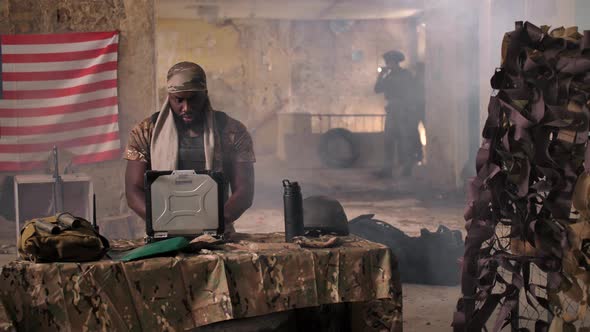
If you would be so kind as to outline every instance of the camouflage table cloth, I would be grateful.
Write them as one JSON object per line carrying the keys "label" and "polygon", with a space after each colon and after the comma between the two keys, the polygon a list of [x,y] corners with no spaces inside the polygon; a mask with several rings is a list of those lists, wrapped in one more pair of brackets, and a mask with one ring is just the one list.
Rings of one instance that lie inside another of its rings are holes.
{"label": "camouflage table cloth", "polygon": [[387,331],[401,331],[401,286],[395,260],[388,247],[353,237],[343,237],[337,246],[329,248],[303,248],[299,245],[280,243],[284,237],[279,234],[242,235],[240,241],[220,246],[214,250],[201,249],[198,253],[189,254],[181,253],[174,257],[160,257],[128,262],[105,260],[88,263],[61,263],[39,264],[23,261],[13,261],[2,268],[0,279],[0,327],[5,330],[82,331],[160,331],[186,330],[221,321],[263,315],[292,309],[344,302],[364,302],[362,315],[368,330]]}

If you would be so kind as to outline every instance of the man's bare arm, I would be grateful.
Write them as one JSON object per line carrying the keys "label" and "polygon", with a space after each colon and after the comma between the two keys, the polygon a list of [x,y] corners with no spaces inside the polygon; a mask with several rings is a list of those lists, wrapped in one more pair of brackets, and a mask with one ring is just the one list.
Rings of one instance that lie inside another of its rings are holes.
{"label": "man's bare arm", "polygon": [[226,224],[233,222],[239,218],[252,204],[254,195],[254,179],[255,177],[253,163],[249,162],[236,162],[231,166],[233,167],[232,171],[229,175],[232,194],[224,206],[224,215]]}
{"label": "man's bare arm", "polygon": [[147,163],[140,161],[136,161],[128,160],[125,175],[125,189],[128,206],[144,220],[146,217],[146,209],[144,185],[144,174],[147,168]]}

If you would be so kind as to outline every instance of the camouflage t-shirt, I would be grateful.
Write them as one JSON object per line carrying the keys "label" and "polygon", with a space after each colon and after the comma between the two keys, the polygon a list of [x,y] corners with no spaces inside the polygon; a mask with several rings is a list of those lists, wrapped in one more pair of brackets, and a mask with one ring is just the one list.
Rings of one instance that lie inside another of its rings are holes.
{"label": "camouflage t-shirt", "polygon": [[[214,153],[214,159],[213,170],[227,173],[227,170],[223,170],[223,164],[242,162],[255,162],[255,158],[252,139],[246,128],[241,122],[226,115],[216,111],[216,119],[224,117],[225,119],[222,131],[216,130],[215,138],[216,142],[221,142],[221,144],[217,143]],[[154,124],[152,117],[148,117],[135,126],[131,131],[126,149],[123,157],[128,160],[135,160],[150,163],[150,145]],[[215,123],[219,126],[219,120]]]}

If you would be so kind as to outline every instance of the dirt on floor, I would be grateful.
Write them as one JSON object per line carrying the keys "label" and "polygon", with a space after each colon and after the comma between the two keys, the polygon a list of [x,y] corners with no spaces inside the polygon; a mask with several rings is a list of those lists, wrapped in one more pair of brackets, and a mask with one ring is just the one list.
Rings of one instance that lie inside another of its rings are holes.
{"label": "dirt on floor", "polygon": [[[282,178],[300,182],[304,198],[311,195],[327,195],[339,200],[342,204],[349,220],[362,214],[375,214],[375,218],[391,224],[412,236],[418,236],[422,227],[434,231],[440,224],[464,232],[464,222],[463,218],[464,198],[462,190],[440,191],[433,191],[427,183],[416,178],[380,179],[374,177],[371,169],[292,169],[274,160],[259,160],[256,165],[256,195],[254,204],[236,223],[236,231],[258,233],[284,231],[282,191]],[[403,288],[403,301],[404,331],[426,332],[431,331],[451,331],[451,319],[460,290],[458,286],[452,287],[405,284]],[[0,218],[0,264],[4,264],[15,257],[15,235],[14,222]]]}

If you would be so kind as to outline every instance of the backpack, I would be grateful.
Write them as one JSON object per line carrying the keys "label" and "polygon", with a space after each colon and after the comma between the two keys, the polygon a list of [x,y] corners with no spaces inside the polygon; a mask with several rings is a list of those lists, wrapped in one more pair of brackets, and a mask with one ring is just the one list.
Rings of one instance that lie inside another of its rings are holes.
{"label": "backpack", "polygon": [[109,243],[107,239],[99,234],[89,222],[83,218],[74,216],[69,213],[61,213],[53,216],[42,218],[37,218],[26,221],[20,233],[20,237],[17,244],[18,251],[22,258],[37,262],[77,262],[92,261],[101,259],[109,249]]}

